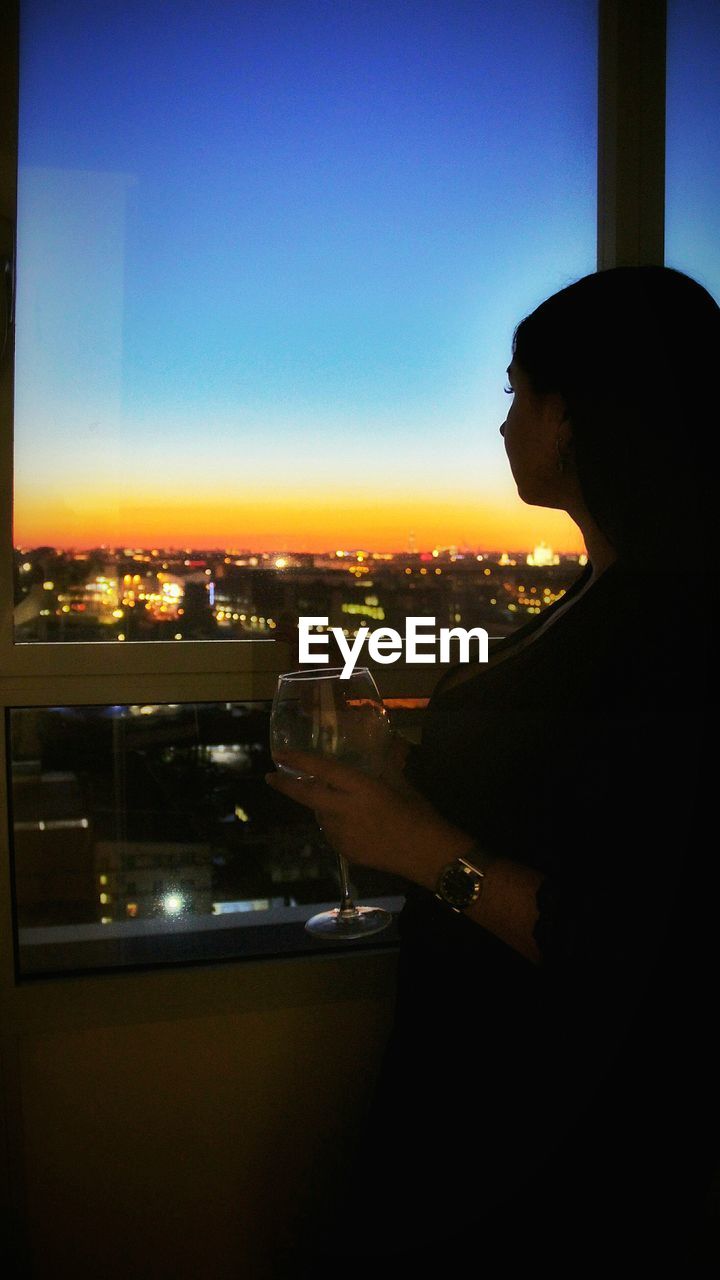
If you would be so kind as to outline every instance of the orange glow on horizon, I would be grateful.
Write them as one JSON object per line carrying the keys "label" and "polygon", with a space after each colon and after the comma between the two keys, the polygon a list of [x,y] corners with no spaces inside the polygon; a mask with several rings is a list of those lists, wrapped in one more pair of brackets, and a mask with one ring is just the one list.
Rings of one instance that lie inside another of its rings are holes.
{"label": "orange glow on horizon", "polygon": [[516,499],[489,501],[427,496],[414,500],[385,495],[360,499],[355,495],[327,497],[310,494],[276,500],[258,499],[243,502],[145,503],[92,502],[77,510],[61,499],[42,500],[34,496],[22,502],[16,515],[15,544],[22,547],[47,546],[83,549],[101,546],[244,548],[261,552],[281,549],[319,553],[342,546],[389,552],[406,551],[411,533],[418,550],[453,545],[492,550],[531,549],[543,539],[559,552],[576,553],[584,549],[580,532],[565,512],[526,506]]}

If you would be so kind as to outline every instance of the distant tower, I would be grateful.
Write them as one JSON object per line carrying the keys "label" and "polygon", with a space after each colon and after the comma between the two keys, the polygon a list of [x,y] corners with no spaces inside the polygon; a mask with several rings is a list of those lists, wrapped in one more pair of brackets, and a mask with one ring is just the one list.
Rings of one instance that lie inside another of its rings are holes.
{"label": "distant tower", "polygon": [[526,559],[527,565],[538,567],[545,567],[559,565],[559,556],[546,542],[542,541],[534,548],[533,552],[527,555]]}
{"label": "distant tower", "polygon": [[408,538],[407,550],[409,555],[417,555],[417,544],[415,536],[413,531],[410,531]]}

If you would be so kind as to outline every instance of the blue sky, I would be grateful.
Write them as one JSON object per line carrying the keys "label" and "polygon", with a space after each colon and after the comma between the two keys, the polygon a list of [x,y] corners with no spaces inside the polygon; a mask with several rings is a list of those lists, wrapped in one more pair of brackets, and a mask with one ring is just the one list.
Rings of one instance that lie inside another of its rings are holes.
{"label": "blue sky", "polygon": [[384,503],[409,494],[444,504],[516,503],[496,430],[507,409],[502,387],[513,325],[546,295],[595,266],[595,0],[512,0],[500,5],[455,0],[125,1],[25,0],[22,11],[17,380],[17,513],[32,509],[60,522],[112,478],[110,505],[130,510],[134,493],[212,498],[215,492],[282,497],[296,484],[339,492],[370,484]]}

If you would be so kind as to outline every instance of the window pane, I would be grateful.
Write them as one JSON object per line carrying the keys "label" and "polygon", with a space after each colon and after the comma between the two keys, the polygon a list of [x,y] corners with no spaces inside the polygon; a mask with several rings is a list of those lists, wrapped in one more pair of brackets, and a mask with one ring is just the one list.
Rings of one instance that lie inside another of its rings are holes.
{"label": "window pane", "polygon": [[[317,575],[306,591],[287,585],[340,548],[355,568],[381,553],[388,573],[420,565],[421,552],[452,565],[458,553],[523,556],[543,541],[562,553],[582,550],[573,525],[561,514],[524,507],[515,496],[497,429],[507,410],[502,388],[513,326],[542,297],[595,267],[596,0],[559,0],[549,8],[528,0],[479,5],[461,0],[395,0],[374,4],[219,2],[23,0],[22,6],[15,510],[17,639],[268,637],[300,611],[331,614],[333,581],[350,593],[361,574]],[[353,605],[377,610],[358,580]]]}
{"label": "window pane", "polygon": [[716,298],[720,300],[720,137],[717,127],[720,111],[720,8],[714,0],[669,0],[668,13],[666,205],[666,263],[697,278]]}
{"label": "window pane", "polygon": [[[21,974],[315,950],[328,945],[307,936],[303,925],[319,904],[338,905],[337,862],[321,841],[313,816],[268,788],[263,776],[272,766],[268,751],[269,703],[243,703],[90,707],[14,708],[10,713],[14,885]],[[370,870],[356,867],[352,879],[361,898],[398,908],[403,882]],[[395,725],[408,737],[418,736],[423,701],[388,701]],[[384,946],[395,937],[389,930],[376,940]]]}

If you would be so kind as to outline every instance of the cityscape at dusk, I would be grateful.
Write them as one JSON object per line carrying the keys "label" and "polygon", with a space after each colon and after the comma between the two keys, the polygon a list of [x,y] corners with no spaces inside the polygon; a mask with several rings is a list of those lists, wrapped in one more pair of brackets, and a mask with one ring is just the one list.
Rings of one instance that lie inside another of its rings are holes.
{"label": "cityscape at dusk", "polygon": [[[11,714],[14,838],[21,966],[24,973],[136,963],[151,942],[154,959],[179,960],[197,955],[198,929],[211,930],[202,945],[213,956],[233,954],[238,944],[231,925],[243,921],[243,954],[261,954],[277,946],[276,931],[286,929],[289,950],[311,947],[301,925],[312,903],[331,903],[338,891],[336,862],[306,811],[268,790],[270,702],[240,704],[160,704],[17,708]],[[296,661],[299,616],[328,617],[327,627],[355,637],[360,627],[404,629],[407,616],[435,617],[437,627],[483,627],[494,641],[508,634],[563,596],[587,561],[583,552],[559,552],[542,539],[529,550],[484,550],[461,544],[422,549],[411,532],[403,550],[391,552],[348,546],[321,552],[224,547],[102,546],[82,551],[50,546],[16,548],[14,560],[15,637],[18,642],[240,640],[285,641]],[[388,674],[386,703],[396,730],[417,742],[427,697],[395,696]],[[405,886],[390,876],[357,867],[353,878],[363,899],[397,904]]]}
{"label": "cityscape at dusk", "polygon": [[82,553],[47,547],[15,551],[15,632],[17,641],[237,639],[282,639],[296,644],[299,616],[327,616],[329,624],[353,636],[361,626],[403,628],[408,615],[434,616],[438,625],[484,626],[494,636],[506,634],[564,594],[586,560],[584,552],[561,554],[542,541],[531,551],[492,552],[451,545],[420,551],[412,534],[405,551],[396,553],[350,548],[317,554],[284,550],[270,553],[239,548],[229,549],[98,548]]}
{"label": "cityscape at dusk", "polygon": [[[14,453],[14,622],[18,642],[248,640],[297,642],[299,616],[322,616],[348,636],[384,625],[402,631],[410,614],[505,637],[567,592],[586,560],[580,533],[566,514],[521,503],[498,432],[509,407],[503,389],[515,325],[547,296],[596,268],[596,0],[508,0],[503,6],[387,0],[379,22],[375,5],[195,3],[174,7],[170,25],[163,0],[128,7],[125,2],[24,0],[21,21]],[[75,924],[106,934],[242,912],[276,925],[301,904],[333,898],[336,872],[312,822],[267,793],[269,704],[152,705],[14,709],[11,726],[17,898],[27,972],[78,961],[44,953],[37,931]],[[717,113],[717,30],[697,0],[669,4],[666,260],[718,289],[717,200],[707,181],[715,143],[704,124]],[[420,733],[424,698],[392,709],[410,738]],[[360,872],[362,893],[393,894],[383,878]]]}
{"label": "cityscape at dusk", "polygon": [[[244,954],[260,954],[273,945],[272,930],[288,929],[288,947],[302,950],[310,945],[301,927],[311,903],[332,902],[337,892],[336,866],[311,814],[268,790],[270,702],[247,703],[107,705],[13,709],[11,727],[16,888],[22,972],[137,963],[152,931],[153,956],[173,960],[197,955],[197,929],[214,929],[203,944],[220,957],[237,946],[230,924],[242,920]],[[15,632],[17,641],[280,640],[296,647],[299,615],[322,617],[351,637],[362,627],[402,629],[409,614],[435,618],[437,626],[484,627],[493,640],[505,636],[563,596],[586,562],[585,554],[561,554],[543,541],[528,551],[492,552],[454,545],[420,550],[410,536],[406,550],[394,553],[344,547],[320,554],[242,549],[102,547],[76,553],[49,546],[15,551]],[[386,701],[394,727],[417,742],[427,697],[394,696],[389,674]],[[356,889],[366,899],[393,902],[405,891],[401,881],[367,869],[355,868]]]}
{"label": "cityscape at dusk", "polygon": [[[579,572],[583,543],[567,515],[522,505],[498,434],[509,405],[503,390],[515,324],[545,297],[595,267],[595,1],[560,0],[552,20],[531,0],[492,6],[395,2],[365,5],[213,3],[174,6],[149,0],[128,19],[127,4],[25,0],[22,9],[13,509],[15,638],[21,643],[223,640],[297,641],[299,615],[323,616],[350,636],[362,626],[404,628],[407,615],[436,616],[438,626],[484,626],[492,637],[506,635],[561,596]],[[173,960],[198,951],[187,928],[210,927],[237,947],[223,921],[243,921],[243,953],[274,946],[278,928],[302,929],[307,904],[333,900],[337,892],[336,865],[310,817],[269,790],[269,703],[167,706],[15,708],[11,722],[16,883],[22,972],[136,962],[146,941]],[[417,739],[425,698],[391,707],[396,727]],[[387,877],[358,869],[357,889],[367,899],[403,891]],[[524,33],[504,58],[508,29]]]}

